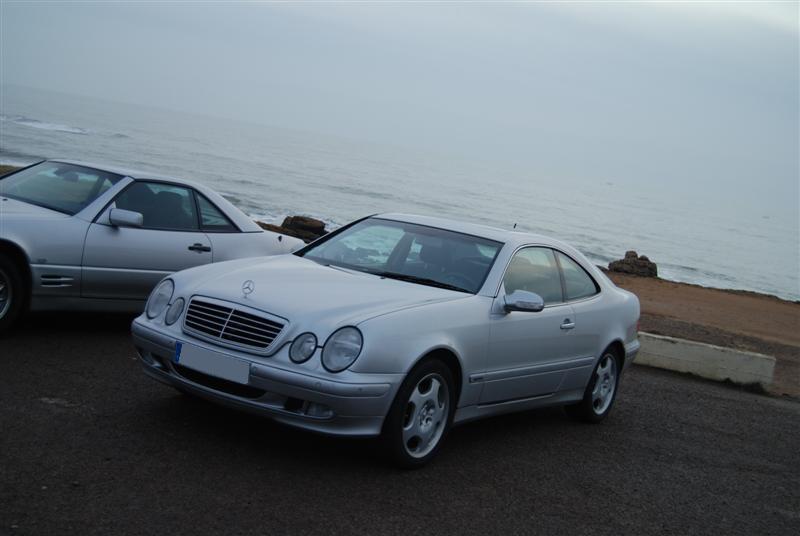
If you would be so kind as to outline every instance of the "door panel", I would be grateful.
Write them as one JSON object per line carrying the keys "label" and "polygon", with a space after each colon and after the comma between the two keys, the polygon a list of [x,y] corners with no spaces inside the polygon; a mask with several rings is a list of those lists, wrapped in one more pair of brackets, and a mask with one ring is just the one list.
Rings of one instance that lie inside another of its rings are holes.
{"label": "door panel", "polygon": [[[96,223],[90,226],[86,239],[83,258],[83,277],[82,296],[96,298],[145,299],[159,280],[170,273],[211,262],[212,258],[211,243],[204,233],[195,231],[173,231],[117,227]],[[201,247],[191,251],[189,247],[199,243]],[[197,250],[206,247],[207,251]]]}
{"label": "door panel", "polygon": [[600,356],[608,339],[608,317],[614,312],[602,307],[601,299],[597,298],[577,302],[572,305],[576,318],[576,326],[572,334],[574,350],[580,357],[589,357],[594,360]]}
{"label": "door panel", "polygon": [[[570,343],[571,329],[561,329],[566,320],[574,321],[572,308],[567,304],[547,306],[542,312],[515,312],[492,315],[490,331],[490,341],[487,373],[483,377],[485,382],[480,401],[481,404],[493,403],[554,393],[559,387],[566,368],[558,362],[567,362],[575,356]],[[503,300],[502,294],[496,300]]]}
{"label": "door panel", "polygon": [[[574,311],[570,305],[564,303],[563,290],[559,268],[553,251],[545,247],[530,246],[519,249],[511,259],[505,273],[499,295],[495,298],[491,318],[489,358],[481,399],[481,404],[487,404],[545,395],[558,391],[567,369],[576,365],[574,361],[578,356],[573,344],[571,334],[575,327]],[[515,291],[533,292],[540,296],[545,304],[545,308],[538,312],[504,311],[505,295]]]}
{"label": "door panel", "polygon": [[[83,256],[83,279],[82,296],[94,298],[145,299],[160,279],[172,272],[212,262],[212,244],[206,235],[200,231],[194,195],[191,189],[181,185],[160,181],[137,181],[124,189],[88,229]],[[142,214],[142,228],[110,226],[109,213],[114,207]]]}

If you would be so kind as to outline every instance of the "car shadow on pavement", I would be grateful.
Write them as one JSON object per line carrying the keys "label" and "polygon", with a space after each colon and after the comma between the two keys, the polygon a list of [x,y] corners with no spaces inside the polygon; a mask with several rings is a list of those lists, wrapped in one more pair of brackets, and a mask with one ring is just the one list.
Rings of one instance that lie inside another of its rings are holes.
{"label": "car shadow on pavement", "polygon": [[106,333],[118,333],[123,335],[130,332],[131,321],[138,315],[133,314],[117,313],[71,312],[53,312],[29,313],[22,318],[4,335],[6,338],[46,331],[48,336],[57,336],[64,333],[74,333],[78,332],[91,333],[101,332]]}
{"label": "car shadow on pavement", "polygon": [[[262,460],[284,464],[304,464],[306,470],[343,471],[394,470],[381,452],[381,441],[377,438],[352,438],[332,437],[293,428],[264,417],[260,417],[228,408],[180,392],[170,393],[170,388],[163,386],[168,391],[139,410],[148,417],[148,425],[160,428],[178,442],[209,450],[203,455],[212,456],[218,450],[236,454],[237,458],[251,458],[253,463]],[[504,449],[547,433],[548,428],[570,427],[570,421],[559,407],[517,413],[468,423],[453,428],[440,456],[467,462],[477,454],[481,458],[488,452],[499,453]]]}
{"label": "car shadow on pavement", "polygon": [[366,459],[371,463],[380,464],[379,445],[375,439],[331,437],[290,427],[269,419],[215,404],[200,398],[174,391],[164,385],[165,394],[140,408],[149,418],[148,426],[155,426],[174,436],[178,434],[183,436],[179,441],[199,445],[212,451],[218,449],[235,452],[240,456],[287,462],[303,462],[328,467],[332,464],[343,466],[362,465]]}

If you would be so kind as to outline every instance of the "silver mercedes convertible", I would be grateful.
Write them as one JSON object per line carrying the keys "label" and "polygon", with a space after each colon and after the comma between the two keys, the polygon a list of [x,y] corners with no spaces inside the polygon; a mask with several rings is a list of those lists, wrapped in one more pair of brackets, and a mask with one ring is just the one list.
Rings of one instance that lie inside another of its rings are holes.
{"label": "silver mercedes convertible", "polygon": [[0,177],[0,332],[7,328],[27,308],[35,310],[84,309],[141,313],[148,295],[164,276],[174,271],[209,263],[239,258],[285,253],[301,248],[303,243],[297,239],[264,231],[243,213],[210,188],[186,181],[139,172],[73,162],[49,160]]}
{"label": "silver mercedes convertible", "polygon": [[184,270],[163,280],[150,295],[144,313],[132,323],[133,338],[146,374],[180,390],[235,408],[258,413],[296,427],[334,435],[381,436],[388,452],[403,467],[424,465],[437,453],[452,425],[492,415],[552,405],[564,405],[570,415],[588,422],[600,422],[611,412],[623,370],[631,364],[639,348],[637,337],[639,302],[633,294],[618,288],[576,249],[547,237],[427,217],[387,214],[358,220],[288,256],[233,261]]}

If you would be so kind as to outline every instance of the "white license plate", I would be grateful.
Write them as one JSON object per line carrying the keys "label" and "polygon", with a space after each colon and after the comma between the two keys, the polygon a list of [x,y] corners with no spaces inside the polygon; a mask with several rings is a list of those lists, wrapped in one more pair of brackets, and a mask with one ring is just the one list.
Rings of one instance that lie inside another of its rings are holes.
{"label": "white license plate", "polygon": [[242,384],[248,384],[250,366],[249,362],[224,354],[206,349],[187,343],[177,342],[175,351],[174,362],[191,369],[219,378]]}

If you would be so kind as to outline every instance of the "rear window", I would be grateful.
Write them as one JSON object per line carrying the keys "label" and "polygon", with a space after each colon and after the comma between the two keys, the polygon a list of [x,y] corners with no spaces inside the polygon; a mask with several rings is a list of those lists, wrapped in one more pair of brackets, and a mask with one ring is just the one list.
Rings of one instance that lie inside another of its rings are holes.
{"label": "rear window", "polygon": [[557,251],[558,258],[563,272],[566,290],[567,300],[575,300],[595,295],[599,292],[599,288],[593,278],[579,265],[569,257]]}
{"label": "rear window", "polygon": [[222,212],[212,203],[201,194],[195,192],[200,212],[201,226],[203,230],[214,232],[234,232],[238,230]]}

